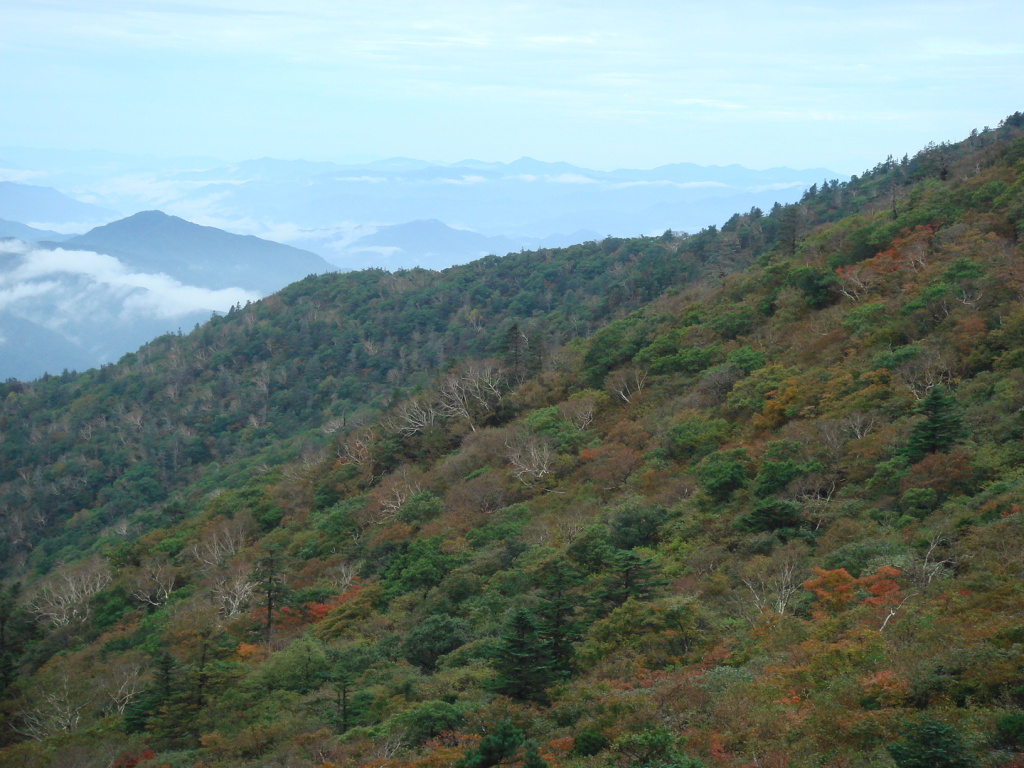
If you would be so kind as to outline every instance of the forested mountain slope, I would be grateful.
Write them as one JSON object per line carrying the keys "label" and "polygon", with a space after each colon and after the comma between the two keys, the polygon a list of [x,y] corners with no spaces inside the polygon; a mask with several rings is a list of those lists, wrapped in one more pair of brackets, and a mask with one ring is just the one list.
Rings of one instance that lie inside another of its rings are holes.
{"label": "forested mountain slope", "polygon": [[[252,470],[240,460],[277,461],[326,446],[331,433],[369,418],[392,399],[419,386],[460,359],[500,356],[512,364],[519,379],[539,366],[569,339],[584,335],[658,295],[669,286],[681,285],[751,263],[773,221],[769,216],[747,243],[736,233],[707,232],[687,240],[674,236],[593,242],[567,248],[490,257],[440,273],[420,270],[393,273],[378,270],[314,276],[250,306],[237,308],[188,335],[162,337],[116,364],[77,374],[0,385],[0,497],[5,523],[0,535],[8,569],[17,569],[41,536],[46,550],[55,553],[71,541],[80,552],[105,528],[126,522],[150,525],[171,491],[208,474],[212,483],[241,482]],[[62,526],[73,518],[76,527],[64,537]]]}
{"label": "forested mountain slope", "polygon": [[747,213],[692,237],[603,242],[483,261],[441,273],[365,273],[314,277],[183,337],[167,337],[100,371],[3,387],[3,498],[9,577],[0,608],[4,730],[0,759],[11,765],[119,765],[630,766],[1018,766],[1024,759],[1022,592],[1024,411],[1024,116],[1017,114],[992,131],[880,165],[860,178],[810,191],[800,205]]}

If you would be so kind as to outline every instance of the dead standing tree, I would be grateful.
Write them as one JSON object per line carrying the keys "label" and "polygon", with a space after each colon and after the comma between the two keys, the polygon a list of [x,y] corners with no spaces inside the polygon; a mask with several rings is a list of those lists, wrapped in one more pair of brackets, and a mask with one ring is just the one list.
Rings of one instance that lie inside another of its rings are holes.
{"label": "dead standing tree", "polygon": [[542,478],[553,470],[556,456],[555,452],[547,440],[530,434],[519,434],[505,440],[506,451],[505,456],[513,475],[526,486],[533,486]]}
{"label": "dead standing tree", "polygon": [[112,578],[109,566],[100,557],[94,557],[79,563],[60,567],[43,579],[29,597],[27,603],[29,610],[37,614],[55,627],[65,627],[88,616],[90,599],[106,587]]}
{"label": "dead standing tree", "polygon": [[177,577],[177,569],[165,555],[161,558],[143,558],[128,581],[129,590],[133,598],[143,605],[157,607],[165,603],[174,589]]}
{"label": "dead standing tree", "polygon": [[447,418],[466,422],[471,431],[475,431],[492,417],[507,389],[507,380],[502,368],[494,362],[469,363],[445,376],[439,385],[437,411]]}

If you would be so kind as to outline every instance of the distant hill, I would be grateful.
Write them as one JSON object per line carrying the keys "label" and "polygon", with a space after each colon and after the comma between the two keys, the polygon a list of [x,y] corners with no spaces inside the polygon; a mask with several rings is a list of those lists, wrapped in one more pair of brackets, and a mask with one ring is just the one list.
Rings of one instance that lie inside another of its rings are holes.
{"label": "distant hill", "polygon": [[14,237],[0,244],[0,279],[8,295],[3,305],[5,322],[0,323],[0,378],[32,379],[66,370],[82,370],[111,362],[162,334],[191,328],[218,312],[274,292],[313,273],[333,272],[336,268],[313,253],[250,236],[242,236],[199,225],[156,211],[149,211],[94,229],[84,235],[67,237],[51,233],[62,241],[40,237],[49,234],[15,222],[0,222],[0,236]]}
{"label": "distant hill", "polygon": [[64,241],[61,248],[94,251],[117,257],[128,268],[143,272],[167,274],[183,283],[215,289],[238,287],[270,293],[311,274],[335,271],[335,267],[313,253],[255,237],[232,234],[213,227],[203,226],[155,210],[141,212]]}
{"label": "distant hill", "polygon": [[38,229],[15,221],[0,219],[0,239],[9,238],[14,238],[28,242],[38,242],[42,241],[59,242],[75,236],[60,233],[55,231]]}
{"label": "distant hill", "polygon": [[109,220],[113,215],[109,210],[87,203],[82,202],[51,188],[12,182],[0,182],[0,218],[8,219],[21,222],[38,223],[51,225],[82,222],[87,223]]}
{"label": "distant hill", "polygon": [[97,364],[91,355],[59,334],[36,323],[5,311],[0,313],[0,378],[7,379],[31,380],[46,372],[57,374],[65,370],[85,370]]}

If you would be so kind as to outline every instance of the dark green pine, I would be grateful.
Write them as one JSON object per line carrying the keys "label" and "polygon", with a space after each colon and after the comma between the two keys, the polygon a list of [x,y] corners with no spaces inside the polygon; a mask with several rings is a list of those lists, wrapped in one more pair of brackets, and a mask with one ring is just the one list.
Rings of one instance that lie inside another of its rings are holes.
{"label": "dark green pine", "polygon": [[520,608],[511,614],[493,660],[493,665],[497,673],[494,685],[498,692],[515,699],[541,701],[545,699],[544,689],[555,681],[559,676],[553,665],[550,641],[542,632],[542,621],[525,609]]}
{"label": "dark green pine", "polygon": [[910,461],[918,461],[927,454],[945,452],[966,435],[961,421],[960,410],[955,400],[945,387],[937,384],[915,410],[924,418],[914,425],[908,440],[906,452]]}

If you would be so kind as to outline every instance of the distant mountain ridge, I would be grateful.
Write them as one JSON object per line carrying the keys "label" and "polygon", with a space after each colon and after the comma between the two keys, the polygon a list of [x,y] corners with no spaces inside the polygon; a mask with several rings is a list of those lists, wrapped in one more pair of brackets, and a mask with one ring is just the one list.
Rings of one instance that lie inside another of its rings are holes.
{"label": "distant mountain ridge", "polygon": [[60,373],[65,370],[84,370],[95,365],[91,355],[56,332],[6,311],[0,311],[0,352],[2,356],[0,367],[0,378],[26,380],[37,378],[43,372]]}
{"label": "distant mountain ridge", "polygon": [[[465,159],[454,162],[435,162],[403,157],[348,163],[263,157],[232,162],[203,158],[163,160],[156,158],[57,153],[49,161],[43,153],[0,148],[0,153],[36,183],[48,184],[125,214],[154,209],[229,231],[250,234],[315,252],[346,270],[381,265],[392,269],[414,263],[441,269],[491,251],[499,253],[544,245],[569,245],[568,233],[596,233],[598,237],[661,233],[668,229],[691,232],[722,223],[736,211],[796,202],[807,187],[844,176],[825,168],[751,170],[738,165],[704,166],[683,162],[647,169],[595,170],[564,161],[546,161],[526,156],[507,162]],[[382,260],[379,251],[363,249],[358,259],[349,246],[376,230],[436,219],[453,229],[506,240],[470,248],[464,235],[451,253],[431,251],[428,258],[406,251],[405,260]],[[64,232],[81,217],[68,218],[60,228],[55,219],[27,219],[0,209],[0,216],[26,223],[49,221]],[[112,213],[97,224],[118,218]]]}

